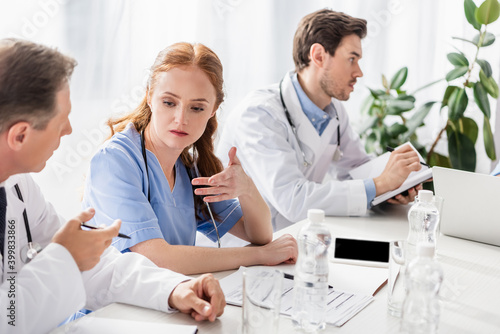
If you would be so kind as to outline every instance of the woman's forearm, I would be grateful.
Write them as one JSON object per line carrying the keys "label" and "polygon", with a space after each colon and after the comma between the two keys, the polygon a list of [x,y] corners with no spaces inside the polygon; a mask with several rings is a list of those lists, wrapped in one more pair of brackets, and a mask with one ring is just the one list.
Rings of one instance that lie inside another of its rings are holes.
{"label": "woman's forearm", "polygon": [[248,241],[254,244],[263,245],[272,241],[273,230],[271,220],[271,214],[268,206],[252,182],[252,191],[238,197],[243,213],[243,225]]}
{"label": "woman's forearm", "polygon": [[295,263],[298,253],[296,240],[290,234],[286,234],[263,246],[230,248],[209,248],[193,246],[175,245],[171,245],[162,239],[153,239],[142,242],[129,248],[133,251],[139,253],[147,257],[157,265],[186,275],[236,269],[240,266],[263,265],[276,265],[282,263]]}
{"label": "woman's forearm", "polygon": [[241,266],[248,266],[262,263],[261,254],[261,250],[257,247],[223,248],[213,248],[179,245],[170,245],[165,240],[159,239],[152,239],[140,243],[130,248],[131,251],[139,253],[147,257],[160,267],[166,268],[186,275],[212,272],[235,269]]}

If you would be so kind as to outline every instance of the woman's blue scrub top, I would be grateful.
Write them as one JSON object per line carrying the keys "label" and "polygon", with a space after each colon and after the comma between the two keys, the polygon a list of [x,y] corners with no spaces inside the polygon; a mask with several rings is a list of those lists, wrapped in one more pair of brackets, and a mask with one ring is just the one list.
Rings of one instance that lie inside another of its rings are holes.
{"label": "woman's blue scrub top", "polygon": [[[94,207],[96,212],[92,222],[97,225],[103,224],[110,225],[116,219],[122,219],[121,231],[132,239],[114,238],[112,245],[121,251],[126,251],[130,247],[144,241],[160,237],[173,245],[194,245],[197,230],[203,233],[214,242],[218,239],[211,219],[197,220],[195,216],[193,189],[185,166],[179,158],[175,164],[175,185],[172,192],[158,160],[151,151],[146,150],[149,172],[149,182],[151,202],[147,202],[148,180],[141,148],[141,137],[131,122],[122,132],[117,133],[103,145],[92,159],[86,180],[82,208]],[[233,199],[210,204],[212,211],[218,215],[221,221],[216,221],[220,237],[229,231],[243,215],[238,200]]]}

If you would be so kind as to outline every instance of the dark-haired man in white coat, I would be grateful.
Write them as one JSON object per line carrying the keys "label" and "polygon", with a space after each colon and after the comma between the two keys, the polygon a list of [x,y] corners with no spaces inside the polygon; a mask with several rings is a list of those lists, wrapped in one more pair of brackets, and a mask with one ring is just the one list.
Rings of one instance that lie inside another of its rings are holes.
{"label": "dark-haired man in white coat", "polygon": [[[305,218],[309,208],[323,209],[327,215],[348,216],[365,214],[375,196],[398,188],[406,179],[410,172],[421,169],[418,156],[408,144],[393,152],[383,173],[374,179],[352,180],[349,176],[350,170],[370,160],[362,145],[359,136],[350,126],[348,115],[341,102],[348,99],[358,78],[363,75],[359,63],[362,56],[361,40],[366,34],[366,21],[327,9],[322,9],[304,17],[299,24],[294,38],[293,55],[296,70],[286,74],[280,83],[250,93],[227,117],[217,149],[217,154],[223,163],[227,162],[224,152],[233,146],[237,147],[240,161],[270,207],[275,231]],[[406,204],[415,197],[417,189],[411,189],[408,196],[398,195],[389,202]]]}

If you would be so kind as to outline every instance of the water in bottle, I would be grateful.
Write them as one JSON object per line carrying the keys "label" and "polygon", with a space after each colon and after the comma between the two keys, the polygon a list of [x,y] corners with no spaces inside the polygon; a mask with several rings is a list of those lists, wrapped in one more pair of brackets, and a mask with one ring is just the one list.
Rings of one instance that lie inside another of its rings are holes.
{"label": "water in bottle", "polygon": [[414,204],[410,209],[408,213],[409,227],[409,232],[407,240],[407,260],[410,261],[416,257],[416,246],[418,243],[425,242],[431,243],[435,245],[439,220],[439,212],[433,201],[433,195],[432,191],[426,190],[420,190]]}
{"label": "water in bottle", "polygon": [[328,261],[328,248],[331,242],[331,236],[329,230],[324,222],[324,210],[310,209],[308,212],[308,223],[299,231],[298,240],[299,253],[295,268],[294,289],[294,302],[293,306],[292,319],[294,326],[299,328],[307,332],[314,332],[325,328],[327,303],[329,266]]}
{"label": "water in bottle", "polygon": [[401,328],[402,332],[415,334],[420,333],[431,334],[437,332],[439,322],[440,310],[439,299],[438,295],[443,279],[443,272],[439,263],[433,259],[435,249],[433,244],[429,243],[419,243],[417,246],[417,257],[408,266],[405,275],[405,280],[407,289],[405,299],[403,303]]}

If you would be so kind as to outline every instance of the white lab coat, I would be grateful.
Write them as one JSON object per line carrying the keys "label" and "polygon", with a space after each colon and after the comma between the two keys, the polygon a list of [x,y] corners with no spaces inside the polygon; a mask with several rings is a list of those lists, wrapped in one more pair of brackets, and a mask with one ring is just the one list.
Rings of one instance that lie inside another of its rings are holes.
{"label": "white lab coat", "polygon": [[[10,177],[4,183],[7,195],[6,233],[4,257],[0,262],[0,333],[45,333],[54,328],[66,318],[83,307],[94,310],[113,302],[122,302],[169,312],[174,311],[168,307],[168,299],[173,288],[179,283],[189,278],[155,266],[150,260],[136,253],[122,254],[112,247],[108,248],[101,257],[101,261],[92,270],[80,272],[70,253],[62,246],[49,241],[64,221],[55,211],[51,204],[46,202],[37,185],[27,173]],[[33,241],[39,243],[44,249],[33,261],[25,265],[20,258],[20,250],[28,243],[22,213],[25,207],[27,211]],[[20,201],[15,191],[14,184],[19,184],[24,202]],[[9,248],[14,257],[9,259]],[[10,237],[15,236],[15,244]]]}
{"label": "white lab coat", "polygon": [[[367,206],[366,191],[362,180],[349,180],[348,171],[370,160],[363,147],[358,134],[354,132],[349,123],[348,115],[340,102],[332,98],[334,106],[338,113],[340,124],[342,159],[336,162],[332,160],[337,144],[337,130],[338,122],[334,116],[321,136],[317,132],[303,111],[291,80],[292,71],[285,75],[282,84],[283,98],[297,130],[298,142],[287,119],[280,98],[278,84],[251,93],[227,116],[217,149],[217,156],[226,164],[228,160],[227,153],[231,146],[237,146],[237,154],[247,174],[251,177],[271,209],[274,229],[280,229],[290,224],[306,218],[307,210],[311,208],[324,209],[327,215],[336,215],[345,216],[366,214]],[[307,159],[313,166],[304,166],[301,148]],[[331,177],[324,180],[328,172]]]}

